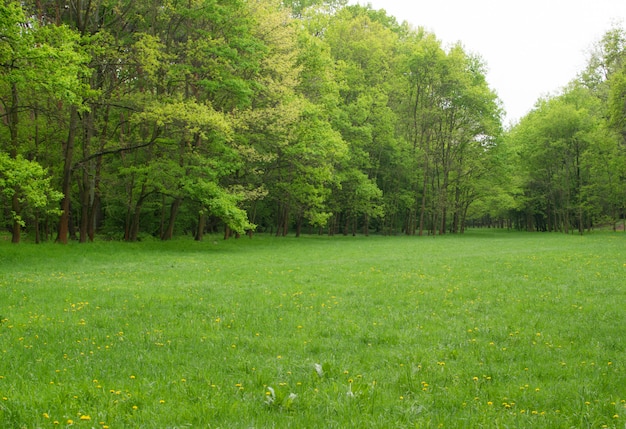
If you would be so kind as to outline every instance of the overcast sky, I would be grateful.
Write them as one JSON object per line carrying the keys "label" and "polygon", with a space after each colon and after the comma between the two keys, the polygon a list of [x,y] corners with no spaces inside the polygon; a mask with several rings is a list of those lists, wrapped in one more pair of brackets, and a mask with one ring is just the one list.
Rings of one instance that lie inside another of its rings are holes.
{"label": "overcast sky", "polygon": [[596,0],[590,1],[572,0],[349,0],[350,4],[370,4],[375,9],[385,9],[389,15],[395,16],[399,22],[407,21],[415,27],[421,26],[432,32],[447,46],[460,41],[468,52],[479,54],[487,62],[489,84],[498,94],[507,113],[505,123],[517,120],[531,110],[539,97],[558,91],[576,76],[584,67],[593,44],[600,39],[605,32],[616,25],[624,27],[626,23],[626,0]]}

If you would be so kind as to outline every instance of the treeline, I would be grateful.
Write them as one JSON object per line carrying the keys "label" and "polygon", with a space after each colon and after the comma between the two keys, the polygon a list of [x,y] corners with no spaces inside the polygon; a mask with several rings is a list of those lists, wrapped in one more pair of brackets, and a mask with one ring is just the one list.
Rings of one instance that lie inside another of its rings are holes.
{"label": "treeline", "polygon": [[515,166],[509,176],[516,181],[512,187],[514,221],[520,228],[542,231],[582,232],[599,224],[623,228],[626,217],[626,32],[620,28],[612,28],[596,43],[585,69],[565,88],[555,95],[538,101],[534,109],[511,130],[506,140],[509,153],[507,163]]}
{"label": "treeline", "polygon": [[225,231],[225,235],[262,231],[280,235],[305,232],[337,233],[430,234],[461,233],[467,224],[495,224],[532,230],[582,230],[599,222],[614,223],[623,215],[626,198],[625,112],[626,81],[624,31],[616,29],[606,34],[585,72],[560,95],[542,101],[520,123],[504,133],[500,103],[485,79],[485,66],[479,56],[465,51],[460,43],[446,48],[433,34],[412,27],[370,7],[347,6],[345,1],[204,0],[170,1],[90,0],[4,2],[0,7],[0,221],[10,229],[15,243],[25,229],[37,239],[92,241],[97,234],[132,241],[147,235],[168,239],[177,234],[193,234],[199,241],[206,232]]}

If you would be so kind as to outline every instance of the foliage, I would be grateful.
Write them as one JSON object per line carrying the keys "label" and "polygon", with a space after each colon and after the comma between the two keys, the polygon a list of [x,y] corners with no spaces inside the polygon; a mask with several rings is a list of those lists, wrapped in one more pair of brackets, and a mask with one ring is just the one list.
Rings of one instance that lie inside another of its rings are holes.
{"label": "foliage", "polygon": [[59,202],[62,196],[59,192],[54,190],[51,184],[51,178],[37,162],[25,160],[20,154],[15,159],[4,153],[0,152],[0,201],[11,201],[15,195],[22,205],[23,213],[12,212],[10,221],[16,221],[24,227],[25,223],[24,214],[30,212],[31,217],[34,213],[49,214],[58,214],[58,209],[54,208],[54,204]]}
{"label": "foliage", "polygon": [[[616,26],[599,40],[586,69],[563,91],[538,103],[535,110],[503,134],[500,102],[486,80],[486,66],[479,55],[468,53],[460,43],[444,47],[434,34],[408,25],[371,6],[349,5],[343,0],[324,1],[236,0],[197,0],[181,3],[152,0],[145,2],[94,0],[62,8],[54,1],[5,2],[0,8],[0,103],[2,150],[15,160],[20,156],[37,162],[50,176],[50,186],[63,194],[57,232],[58,242],[93,240],[99,232],[133,241],[149,234],[167,240],[180,233],[192,233],[197,239],[220,228],[241,234],[257,228],[283,235],[306,228],[332,234],[404,233],[410,235],[462,233],[468,224],[495,224],[523,229],[582,232],[601,222],[617,223],[626,212],[624,176],[625,107],[624,31]],[[19,242],[21,227],[49,234],[50,224],[41,224],[19,197],[3,198],[4,213],[16,213],[12,241]]]}
{"label": "foliage", "polygon": [[519,178],[524,195],[524,204],[513,209],[512,213],[520,228],[531,230],[564,231],[575,229],[580,233],[600,223],[610,223],[615,228],[619,220],[624,218],[626,207],[624,165],[624,107],[623,66],[626,55],[626,37],[623,30],[615,28],[605,34],[590,57],[587,69],[574,81],[558,94],[539,101],[534,109],[511,130],[507,142],[518,154],[517,172],[513,174]]}

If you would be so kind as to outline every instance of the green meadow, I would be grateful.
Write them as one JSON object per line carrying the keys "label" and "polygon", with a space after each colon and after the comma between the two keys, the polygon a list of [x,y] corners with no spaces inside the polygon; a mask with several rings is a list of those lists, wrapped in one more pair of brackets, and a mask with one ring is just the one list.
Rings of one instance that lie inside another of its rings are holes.
{"label": "green meadow", "polygon": [[624,428],[626,414],[626,235],[607,232],[573,235],[484,231],[457,236],[423,237],[325,237],[277,238],[266,236],[225,241],[213,236],[202,242],[180,239],[168,242],[15,245],[0,241],[0,425],[4,428],[322,428],[533,428]]}

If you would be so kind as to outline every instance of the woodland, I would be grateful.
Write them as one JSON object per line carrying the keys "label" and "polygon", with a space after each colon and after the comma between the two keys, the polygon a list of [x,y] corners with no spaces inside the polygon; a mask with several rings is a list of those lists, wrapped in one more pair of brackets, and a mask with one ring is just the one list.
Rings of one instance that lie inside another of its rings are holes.
{"label": "woodland", "polygon": [[623,228],[626,209],[626,31],[616,25],[594,44],[585,67],[567,86],[542,99],[518,122],[504,126],[502,104],[486,79],[487,66],[478,53],[468,52],[461,42],[446,46],[433,33],[399,22],[384,11],[336,0],[23,0],[5,0],[0,6],[0,222],[15,244],[27,235],[30,241],[85,242],[98,238],[134,241],[155,237],[164,241],[183,234],[201,240],[205,234],[222,232],[226,238],[260,231],[280,236],[309,233],[434,235],[463,233],[467,227],[493,227],[581,234],[595,227]]}

